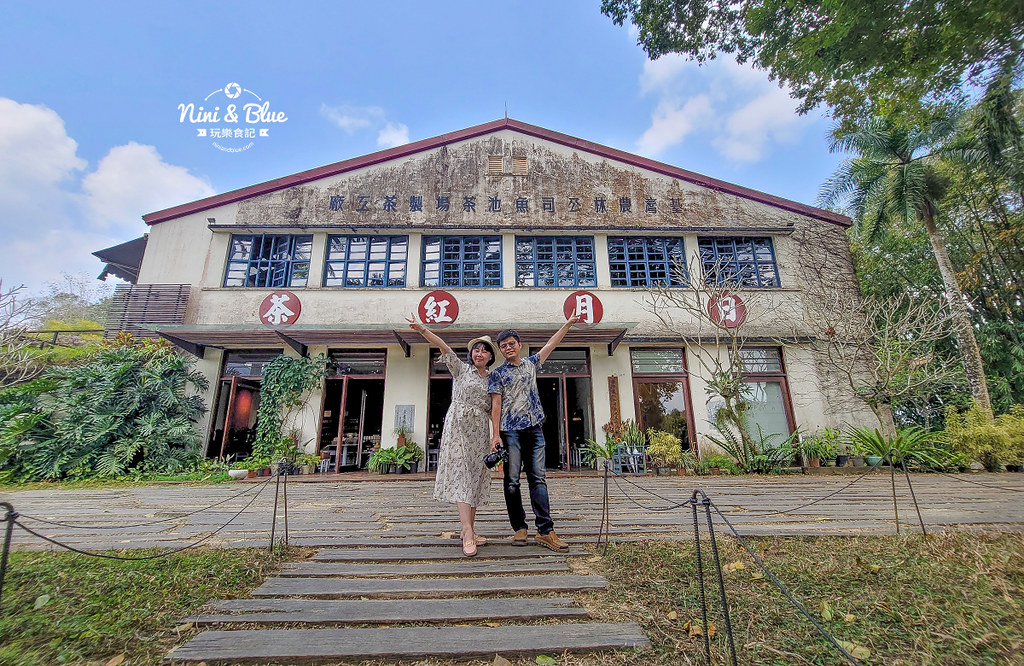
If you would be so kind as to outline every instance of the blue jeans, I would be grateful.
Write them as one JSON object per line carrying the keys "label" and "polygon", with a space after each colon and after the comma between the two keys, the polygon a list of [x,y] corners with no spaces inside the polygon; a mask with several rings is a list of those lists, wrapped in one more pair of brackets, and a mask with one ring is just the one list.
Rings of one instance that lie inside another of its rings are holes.
{"label": "blue jeans", "polygon": [[546,444],[541,426],[538,425],[527,429],[515,431],[504,431],[500,433],[508,452],[508,460],[504,467],[504,495],[509,519],[513,530],[527,529],[528,525],[522,502],[520,487],[521,472],[525,470],[536,527],[539,534],[547,534],[553,530],[553,522],[550,516],[549,499],[545,476]]}

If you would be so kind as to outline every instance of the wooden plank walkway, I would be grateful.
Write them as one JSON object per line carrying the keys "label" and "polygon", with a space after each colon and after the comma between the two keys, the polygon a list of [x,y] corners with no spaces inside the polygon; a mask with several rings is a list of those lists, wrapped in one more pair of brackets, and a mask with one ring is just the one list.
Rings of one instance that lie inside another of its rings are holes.
{"label": "wooden plank walkway", "polygon": [[[268,579],[246,599],[214,601],[186,621],[209,629],[171,652],[164,661],[171,663],[257,664],[262,663],[335,663],[341,660],[419,660],[429,657],[458,660],[497,654],[517,655],[554,654],[648,647],[650,643],[636,623],[594,623],[573,598],[555,594],[582,594],[609,585],[602,576],[572,574],[567,557],[586,554],[580,549],[557,554],[536,545],[516,548],[509,543],[490,543],[480,548],[476,558],[464,558],[458,540],[440,546],[422,537],[402,545],[369,548],[352,546],[322,549],[307,561],[287,564],[279,574]],[[347,625],[387,625],[378,627],[352,627]]]}
{"label": "wooden plank walkway", "polygon": [[585,610],[576,606],[571,597],[544,597],[540,598],[465,598],[443,599],[376,600],[249,599],[223,600],[208,604],[209,612],[185,619],[200,625],[231,623],[252,623],[269,624],[292,623],[319,624],[392,624],[416,618],[418,622],[440,623],[497,620],[503,622],[544,618],[565,618],[584,619],[589,616]]}
{"label": "wooden plank walkway", "polygon": [[270,578],[251,594],[255,597],[295,597],[328,598],[351,597],[424,598],[498,593],[511,594],[565,592],[608,588],[607,580],[600,576],[588,575],[525,575],[521,576],[486,576],[466,578],[391,578],[379,579],[357,578]]}
{"label": "wooden plank walkway", "polygon": [[635,624],[594,623],[569,624],[450,627],[404,627],[344,629],[271,629],[263,630],[207,631],[172,652],[168,659],[173,663],[223,662],[236,663],[255,663],[278,661],[289,663],[322,663],[346,659],[420,659],[426,657],[462,659],[503,654],[530,655],[578,650],[593,651],[649,646],[649,641]]}
{"label": "wooden plank walkway", "polygon": [[278,574],[282,577],[377,577],[400,576],[406,577],[427,576],[476,576],[482,574],[497,574],[508,573],[513,566],[516,573],[565,572],[570,570],[564,556],[542,556],[529,559],[518,560],[512,565],[506,560],[481,560],[479,557],[467,562],[458,562],[441,560],[421,563],[372,563],[329,561],[300,562],[286,564]]}

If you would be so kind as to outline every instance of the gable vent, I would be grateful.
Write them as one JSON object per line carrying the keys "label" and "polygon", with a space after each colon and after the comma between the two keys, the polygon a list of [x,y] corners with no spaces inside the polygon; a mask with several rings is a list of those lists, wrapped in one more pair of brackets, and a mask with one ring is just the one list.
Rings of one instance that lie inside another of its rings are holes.
{"label": "gable vent", "polygon": [[500,156],[488,156],[488,175],[501,175],[503,172],[503,158]]}
{"label": "gable vent", "polygon": [[528,161],[526,157],[513,157],[513,174],[527,174],[528,170]]}

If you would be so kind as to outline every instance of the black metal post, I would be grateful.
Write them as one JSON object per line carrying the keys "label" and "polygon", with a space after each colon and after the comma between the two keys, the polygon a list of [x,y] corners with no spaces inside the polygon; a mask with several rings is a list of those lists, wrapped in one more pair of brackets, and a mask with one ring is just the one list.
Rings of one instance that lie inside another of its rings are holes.
{"label": "black metal post", "polygon": [[277,475],[275,491],[275,497],[272,518],[272,526],[270,540],[270,550],[273,551],[276,526],[276,515],[278,504],[278,497],[280,490],[280,467]]}
{"label": "black metal post", "polygon": [[709,629],[706,597],[705,596],[702,557],[700,543],[699,528],[696,497],[698,491],[694,491],[691,500],[692,515],[694,531],[694,545],[698,583],[698,591],[702,616],[702,632],[705,651],[705,660],[707,665],[710,666],[711,662],[710,641],[708,634]]}
{"label": "black metal post", "polygon": [[0,602],[2,602],[2,594],[6,571],[11,540],[13,531],[14,524],[17,514],[11,504],[6,502],[0,502],[0,506],[5,510],[4,522],[6,523],[2,551],[0,554]]}
{"label": "black metal post", "polygon": [[914,492],[909,474],[904,460],[901,460],[903,471],[905,475],[912,498],[919,520],[923,535],[927,537],[927,533],[920,510],[919,505],[916,499],[916,495]]}
{"label": "black metal post", "polygon": [[288,509],[287,486],[288,473],[286,473],[284,478],[283,489],[284,515],[284,521],[285,535],[284,542],[286,546],[289,542],[288,515]]}
{"label": "black metal post", "polygon": [[738,666],[730,615],[724,584],[724,580],[712,520],[710,507],[711,503],[709,498],[705,495],[702,501],[705,511],[714,564],[716,570],[720,601],[732,664],[734,666]]}
{"label": "black metal post", "polygon": [[895,475],[894,462],[892,458],[892,450],[887,456],[890,468],[892,493],[894,511],[896,527],[896,533],[900,534],[900,526],[898,508],[896,491],[895,486]]}
{"label": "black metal post", "polygon": [[604,464],[603,495],[601,524],[599,530],[598,545],[600,546],[603,538],[604,544],[602,554],[606,554],[610,539],[610,521],[609,498],[609,461],[605,459]]}

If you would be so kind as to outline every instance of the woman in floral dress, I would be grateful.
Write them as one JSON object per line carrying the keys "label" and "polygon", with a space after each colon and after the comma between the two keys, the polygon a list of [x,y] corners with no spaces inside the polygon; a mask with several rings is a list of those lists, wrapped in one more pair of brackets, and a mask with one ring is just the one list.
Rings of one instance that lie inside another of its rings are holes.
{"label": "woman in floral dress", "polygon": [[470,363],[463,362],[441,338],[418,322],[415,316],[408,318],[411,328],[442,350],[441,358],[453,376],[452,398],[444,423],[441,439],[433,496],[435,500],[456,503],[462,530],[463,554],[470,558],[477,553],[477,547],[486,543],[486,538],[476,534],[474,526],[477,507],[489,500],[491,473],[482,460],[491,450],[489,426],[491,399],[487,392],[489,368],[495,360],[494,346],[488,335],[471,340],[468,345]]}

